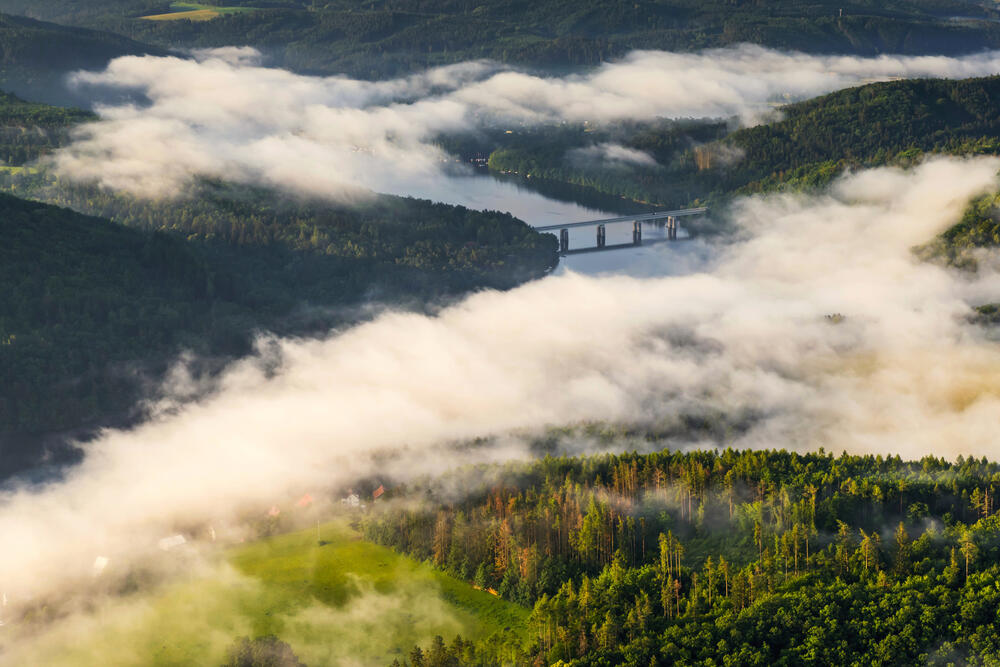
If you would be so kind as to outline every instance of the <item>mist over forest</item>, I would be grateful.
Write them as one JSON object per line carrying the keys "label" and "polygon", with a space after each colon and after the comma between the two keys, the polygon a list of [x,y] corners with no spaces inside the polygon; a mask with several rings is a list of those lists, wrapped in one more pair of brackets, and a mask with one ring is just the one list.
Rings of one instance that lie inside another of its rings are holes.
{"label": "mist over forest", "polygon": [[997,517],[1000,342],[1000,12],[990,3],[943,0],[892,3],[709,2],[317,1],[0,0],[0,558],[0,665],[27,665],[762,665],[989,665],[1000,662],[1000,524]]}

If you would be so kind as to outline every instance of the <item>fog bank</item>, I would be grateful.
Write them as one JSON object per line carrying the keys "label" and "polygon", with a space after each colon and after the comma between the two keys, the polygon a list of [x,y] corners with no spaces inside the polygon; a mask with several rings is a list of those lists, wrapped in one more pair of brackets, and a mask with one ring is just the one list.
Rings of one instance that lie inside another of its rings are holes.
{"label": "fog bank", "polygon": [[[358,476],[433,472],[464,461],[440,447],[479,436],[537,432],[546,427],[585,420],[654,421],[704,411],[751,416],[753,427],[719,446],[846,450],[856,452],[995,455],[995,435],[1000,405],[1000,349],[967,320],[970,302],[995,301],[1000,287],[995,271],[968,277],[915,259],[910,250],[956,222],[970,198],[997,187],[998,159],[937,159],[908,172],[886,168],[846,176],[821,195],[777,195],[743,200],[732,213],[743,240],[716,248],[713,261],[690,275],[642,280],[618,276],[591,278],[573,274],[548,278],[505,293],[483,292],[432,317],[394,312],[324,340],[268,340],[257,357],[232,366],[215,395],[130,431],[110,431],[88,446],[85,460],[59,483],[7,492],[0,499],[0,588],[20,597],[53,593],[71,582],[89,580],[96,555],[118,562],[156,549],[156,540],[182,527],[218,521],[248,510],[262,514],[274,503],[354,481]],[[524,454],[515,437],[507,437],[497,459]],[[391,464],[375,463],[374,455],[388,456]]]}
{"label": "fog bank", "polygon": [[[132,93],[152,104],[99,107],[100,120],[79,128],[74,144],[56,154],[53,163],[59,176],[150,197],[178,196],[199,176],[271,186],[347,202],[370,195],[371,190],[398,193],[426,190],[426,185],[458,167],[431,142],[440,135],[489,127],[503,129],[566,122],[605,122],[667,118],[737,117],[745,124],[758,122],[780,105],[865,82],[896,77],[968,77],[1000,73],[1000,51],[961,57],[927,56],[882,56],[874,58],[805,55],[745,45],[693,53],[642,51],[584,73],[558,77],[513,70],[492,62],[471,62],[439,68],[400,79],[372,82],[340,77],[311,77],[267,67],[253,48],[201,49],[192,60],[175,57],[124,57],[112,61],[104,72],[77,73],[74,84]],[[607,146],[595,147],[598,156],[623,164],[651,164],[647,155]]]}

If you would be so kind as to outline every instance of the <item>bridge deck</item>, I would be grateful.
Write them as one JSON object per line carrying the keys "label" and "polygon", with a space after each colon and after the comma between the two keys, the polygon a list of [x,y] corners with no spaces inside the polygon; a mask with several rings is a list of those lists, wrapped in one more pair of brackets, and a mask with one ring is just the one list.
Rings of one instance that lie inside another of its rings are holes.
{"label": "bridge deck", "polygon": [[672,216],[679,217],[701,214],[707,212],[707,208],[703,207],[701,208],[683,209],[671,211],[667,211],[597,220],[539,226],[533,227],[537,231],[549,231],[572,228],[592,226],[622,222],[642,221],[649,221]]}
{"label": "bridge deck", "polygon": [[685,237],[676,239],[659,238],[653,239],[644,239],[640,245],[629,242],[604,246],[600,247],[596,246],[590,246],[581,248],[573,249],[560,253],[561,256],[565,256],[609,251],[652,246],[665,243],[671,243],[691,241],[691,237]]}
{"label": "bridge deck", "polygon": [[626,250],[629,248],[643,248],[664,243],[679,243],[694,240],[690,237],[686,236],[681,239],[643,239],[639,245],[632,243],[619,243],[599,247],[595,246],[588,246],[584,248],[578,248],[559,253],[560,257],[565,257],[569,255],[581,255],[592,252],[606,252],[610,250]]}

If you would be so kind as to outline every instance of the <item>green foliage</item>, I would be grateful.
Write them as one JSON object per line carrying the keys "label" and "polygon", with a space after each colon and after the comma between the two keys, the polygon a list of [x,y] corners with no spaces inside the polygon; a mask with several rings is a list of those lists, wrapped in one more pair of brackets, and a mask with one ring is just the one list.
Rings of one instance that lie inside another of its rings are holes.
{"label": "green foliage", "polygon": [[[701,172],[695,169],[694,147],[726,137],[729,128],[725,122],[663,119],[651,122],[629,122],[605,126],[588,123],[580,125],[515,132],[511,135],[490,136],[492,146],[480,146],[480,150],[489,154],[489,167],[493,172],[514,174],[529,178],[563,182],[594,189],[605,194],[622,196],[638,202],[659,204],[688,203],[719,186],[725,174],[719,169]],[[608,160],[587,150],[607,143],[619,144],[646,154],[656,161],[655,166]]]}
{"label": "green foliage", "polygon": [[[286,656],[292,651],[297,661],[308,665],[387,664],[415,644],[431,645],[434,636],[465,637],[471,643],[519,646],[525,640],[530,612],[381,546],[365,542],[344,518],[319,525],[320,543],[315,526],[225,548],[217,552],[203,550],[189,576],[101,601],[101,613],[91,622],[33,626],[26,618],[16,625],[23,634],[4,638],[5,663],[52,667],[245,664],[232,658]],[[297,522],[310,523],[310,509],[290,508],[279,516],[277,529],[286,530]],[[499,653],[488,648],[481,653],[492,657]]]}
{"label": "green foliage", "polygon": [[297,658],[289,645],[273,635],[252,639],[245,637],[239,639],[229,651],[224,667],[306,667]]}
{"label": "green foliage", "polygon": [[973,154],[994,154],[1000,151],[998,110],[1000,106],[1000,77],[961,80],[910,80],[873,84],[841,91],[783,108],[784,120],[738,131],[726,140],[744,153],[731,184],[743,181],[743,191],[760,189],[787,180],[798,180],[807,184],[821,184],[837,171],[828,166],[873,166],[891,163],[910,164],[924,153]]}
{"label": "green foliage", "polygon": [[7,475],[43,453],[29,436],[130,420],[138,400],[165,371],[167,362],[184,349],[214,360],[249,353],[256,331],[268,330],[287,335],[323,331],[359,316],[343,309],[374,300],[384,304],[425,303],[484,287],[506,288],[545,273],[556,263],[555,242],[508,215],[480,212],[423,201],[385,197],[358,208],[340,208],[317,202],[285,200],[273,193],[239,190],[177,203],[150,203],[88,189],[66,189],[59,202],[114,218],[132,228],[7,196],[0,198],[0,323],[0,429],[9,445],[0,472]]}
{"label": "green foliage", "polygon": [[76,0],[0,0],[0,10],[114,32],[163,47],[200,47],[250,43],[273,54],[279,64],[301,70],[375,77],[403,73],[430,66],[480,58],[551,67],[591,66],[635,49],[685,50],[750,42],[782,49],[868,54],[891,53],[964,53],[1000,46],[1000,26],[988,19],[998,16],[988,6],[951,0],[890,1],[788,0],[776,4],[735,0],[646,0],[640,1],[554,0],[530,3],[517,0],[323,0],[228,0],[201,4],[247,11],[224,13],[210,21],[143,21],[140,17],[170,12],[170,0],[107,0],[87,2]]}
{"label": "green foliage", "polygon": [[[809,188],[823,186],[847,168],[914,163],[927,153],[970,154],[997,154],[1000,150],[1000,77],[959,80],[908,80],[874,84],[848,89],[782,108],[782,119],[727,134],[725,124],[715,121],[689,121],[591,127],[574,133],[563,131],[548,138],[526,137],[523,141],[495,142],[489,164],[493,170],[584,185],[609,193],[670,207],[707,201],[718,203],[730,196],[786,188]],[[572,160],[573,150],[603,142],[614,142],[648,153],[657,160],[657,167],[627,166],[594,159],[581,163]],[[994,244],[988,229],[968,241]]]}
{"label": "green foliage", "polygon": [[122,56],[149,53],[160,55],[167,53],[164,49],[142,45],[123,35],[38,21],[23,17],[0,14],[0,81],[5,89],[31,99],[69,105],[84,103],[65,85],[65,78],[71,72],[83,69],[102,69],[110,59]]}
{"label": "green foliage", "polygon": [[[970,251],[976,247],[1000,245],[1000,220],[998,220],[997,208],[1000,203],[1000,194],[981,198],[971,204],[964,214],[960,222],[945,233],[941,242],[928,248],[931,252],[940,251],[952,262],[972,268],[976,264],[974,256]],[[994,316],[994,311],[981,311],[981,315]]]}
{"label": "green foliage", "polygon": [[[349,206],[314,200],[300,200],[275,191],[207,183],[203,189],[177,201],[150,201],[88,187],[66,185],[56,190],[36,190],[49,202],[106,217],[127,226],[183,234],[187,239],[238,247],[283,249],[300,253],[319,267],[338,267],[355,284],[343,286],[347,290],[362,288],[359,282],[383,281],[402,290],[409,283],[411,292],[423,284],[431,294],[443,286],[454,291],[484,286],[508,287],[546,272],[556,261],[552,236],[539,234],[509,214],[477,211],[418,199],[383,196]],[[306,295],[315,287],[307,277],[303,286],[301,276],[297,281]],[[434,280],[418,280],[419,273],[434,273]],[[34,190],[15,185],[16,192],[29,193]],[[325,284],[322,290],[338,290],[335,285]]]}
{"label": "green foliage", "polygon": [[[1000,599],[1000,522],[995,494],[1000,484],[1000,465],[961,456],[953,463],[932,456],[909,462],[893,457],[726,450],[721,452],[668,452],[545,459],[531,463],[476,468],[393,491],[411,503],[391,506],[365,523],[366,536],[465,577],[470,572],[509,599],[532,606],[533,648],[518,661],[588,665],[818,664],[879,665],[948,662],[958,655],[968,664],[995,664],[1000,658],[996,604]],[[435,488],[456,488],[465,492],[461,500],[436,500]],[[921,503],[928,511],[911,520],[910,508]],[[463,664],[489,664],[474,656]]]}
{"label": "green foliage", "polygon": [[[186,243],[160,233],[143,233],[53,207],[0,195],[0,306],[0,375],[5,379],[0,391],[0,430],[4,435],[40,429],[57,430],[81,426],[99,417],[123,413],[138,380],[118,365],[130,359],[143,359],[151,351],[163,352],[191,337],[209,336],[216,327],[226,327],[227,301],[211,297],[211,273],[203,258]],[[20,467],[22,451],[4,451],[2,472]]]}
{"label": "green foliage", "polygon": [[42,104],[27,102],[11,94],[0,92],[0,164],[12,167],[22,166],[37,159],[69,141],[69,130],[79,123],[95,119],[93,115],[82,110],[61,108]]}
{"label": "green foliage", "polygon": [[[84,68],[101,68],[110,58],[145,52],[146,48],[130,39],[109,33],[48,23],[19,16],[0,14],[0,64],[4,67],[22,67],[40,70],[69,71]],[[160,52],[159,48],[152,51]]]}

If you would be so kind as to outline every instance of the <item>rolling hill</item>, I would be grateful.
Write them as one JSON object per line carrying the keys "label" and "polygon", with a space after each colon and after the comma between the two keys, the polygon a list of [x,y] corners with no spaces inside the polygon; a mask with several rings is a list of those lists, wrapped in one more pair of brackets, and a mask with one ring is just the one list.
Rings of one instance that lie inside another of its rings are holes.
{"label": "rolling hill", "polygon": [[[452,640],[457,634],[469,640],[513,644],[525,642],[529,610],[488,594],[416,560],[363,540],[342,518],[318,527],[324,543],[318,544],[315,529],[287,533],[226,549],[217,558],[228,567],[141,595],[141,601],[126,597],[105,611],[98,632],[89,633],[85,640],[74,639],[73,628],[58,627],[41,641],[12,642],[9,657],[24,664],[68,665],[131,665],[226,664],[227,650],[242,636],[273,636],[286,643],[297,658],[307,665],[342,664],[388,665],[395,658],[403,659],[415,643],[429,644],[437,634]],[[30,631],[31,621],[21,622]]]}
{"label": "rolling hill", "polygon": [[138,399],[152,397],[169,364],[184,350],[196,353],[209,373],[218,363],[250,352],[256,331],[267,330],[288,336],[325,330],[364,315],[353,308],[370,300],[407,307],[449,298],[483,287],[506,288],[545,273],[556,261],[554,240],[506,214],[478,212],[431,202],[385,196],[356,208],[302,200],[269,190],[206,183],[201,196],[180,202],[149,202],[88,187],[57,187],[43,169],[30,166],[33,160],[65,142],[72,127],[93,117],[88,112],[52,107],[0,93],[0,175],[19,196],[41,196],[96,216],[0,194],[0,374],[6,380],[0,388],[0,479],[43,462],[61,463],[75,457],[66,440],[102,426],[124,424],[140,416]]}
{"label": "rolling hill", "polygon": [[[1000,46],[1000,15],[992,6],[955,0],[892,1],[788,0],[765,2],[718,0],[568,1],[525,2],[521,0],[371,0],[361,3],[343,0],[318,3],[311,0],[225,0],[199,4],[197,20],[147,21],[142,18],[184,8],[167,0],[49,0],[41,5],[30,0],[0,0],[0,10],[75,25],[110,31],[162,47],[199,47],[247,44],[261,48],[280,65],[304,72],[343,73],[366,77],[385,76],[468,59],[487,58],[524,65],[561,68],[594,65],[634,49],[688,50],[750,42],[776,48],[828,53],[967,53]],[[227,7],[228,14],[210,7]]]}
{"label": "rolling hill", "polygon": [[[968,154],[1000,154],[1000,76],[961,80],[932,79],[892,81],[851,88],[782,107],[780,120],[730,132],[726,122],[663,121],[640,124],[565,129],[547,137],[536,134],[497,139],[491,147],[490,167],[495,170],[591,187],[604,192],[673,207],[704,200],[719,203],[732,194],[760,192],[785,187],[821,186],[848,168],[911,163],[927,153]],[[623,168],[593,163],[578,165],[565,158],[570,150],[605,141],[618,143],[649,154],[659,163],[654,168]]]}
{"label": "rolling hill", "polygon": [[0,87],[32,100],[63,105],[78,105],[86,101],[67,88],[65,80],[67,74],[80,69],[101,69],[111,58],[148,53],[165,54],[163,49],[144,45],[120,35],[77,27],[64,26],[0,13]]}

